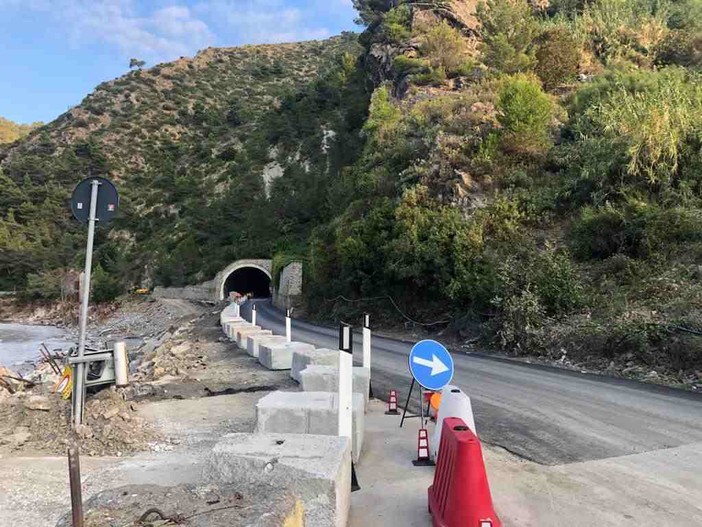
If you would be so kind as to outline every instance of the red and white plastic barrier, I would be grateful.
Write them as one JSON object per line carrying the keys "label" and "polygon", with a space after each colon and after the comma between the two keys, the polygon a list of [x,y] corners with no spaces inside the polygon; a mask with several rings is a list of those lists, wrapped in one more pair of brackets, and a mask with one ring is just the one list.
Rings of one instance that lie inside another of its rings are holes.
{"label": "red and white plastic barrier", "polygon": [[433,527],[502,527],[501,521],[495,513],[483,458],[480,440],[462,419],[448,417],[443,420],[443,430],[433,485],[428,489],[429,509],[432,516]]}
{"label": "red and white plastic barrier", "polygon": [[432,457],[436,461],[438,457],[438,451],[441,444],[441,438],[443,430],[443,420],[447,417],[454,417],[462,419],[475,435],[477,434],[470,397],[456,386],[448,385],[442,391],[441,402],[439,407],[435,430],[432,445]]}

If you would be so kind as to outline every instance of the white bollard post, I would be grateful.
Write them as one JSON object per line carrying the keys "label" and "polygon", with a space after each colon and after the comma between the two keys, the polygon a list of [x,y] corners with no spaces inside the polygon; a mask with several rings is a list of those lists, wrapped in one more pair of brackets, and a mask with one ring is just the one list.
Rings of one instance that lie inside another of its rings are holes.
{"label": "white bollard post", "polygon": [[256,324],[256,314],[257,316],[256,308],[256,304],[253,304],[252,309],[252,322],[251,320],[252,326],[255,326]]}
{"label": "white bollard post", "polygon": [[368,370],[369,378],[369,395],[368,393],[369,400],[373,398],[372,382],[371,375],[371,358],[372,348],[371,341],[370,316],[369,314],[365,314],[363,324],[363,367]]}
{"label": "white bollard post", "polygon": [[340,324],[339,343],[340,356],[339,365],[339,390],[338,394],[339,400],[339,436],[352,439],[352,424],[353,416],[352,412],[353,394],[353,386],[352,382],[353,368],[353,346],[352,327],[346,324]]}
{"label": "white bollard post", "polygon": [[286,314],[286,336],[287,342],[291,342],[292,341],[291,334],[291,320],[292,309],[288,308]]}
{"label": "white bollard post", "polygon": [[[338,394],[339,416],[338,429],[340,437],[347,437],[353,446],[353,330],[350,325],[341,323],[339,330],[339,348],[340,352],[339,363],[339,380],[338,385],[339,389]],[[360,490],[353,461],[351,463],[351,491],[354,492]]]}
{"label": "white bollard post", "polygon": [[128,386],[129,382],[128,375],[129,377],[129,364],[126,345],[126,342],[116,342],[113,347],[113,352],[116,386],[121,387]]}
{"label": "white bollard post", "polygon": [[363,334],[363,367],[368,369],[370,373],[371,367],[371,338],[370,319],[370,315],[366,314],[364,315]]}
{"label": "white bollard post", "polygon": [[238,302],[236,301],[235,300],[234,307],[235,315],[236,317],[240,317],[240,306]]}

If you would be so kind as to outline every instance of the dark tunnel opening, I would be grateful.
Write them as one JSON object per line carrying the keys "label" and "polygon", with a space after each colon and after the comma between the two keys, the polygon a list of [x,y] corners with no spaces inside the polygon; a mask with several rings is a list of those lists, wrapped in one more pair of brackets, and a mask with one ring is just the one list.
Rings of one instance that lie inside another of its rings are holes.
{"label": "dark tunnel opening", "polygon": [[224,285],[224,298],[229,298],[230,293],[236,292],[242,295],[252,294],[254,298],[267,298],[271,296],[271,280],[266,273],[256,268],[248,267],[243,267],[232,272],[227,278]]}

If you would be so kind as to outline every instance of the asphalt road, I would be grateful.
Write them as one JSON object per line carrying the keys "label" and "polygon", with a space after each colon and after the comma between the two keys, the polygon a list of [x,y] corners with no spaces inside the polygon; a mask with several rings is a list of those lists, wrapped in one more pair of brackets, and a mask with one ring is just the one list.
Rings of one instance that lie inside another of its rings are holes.
{"label": "asphalt road", "polygon": [[[479,435],[484,442],[502,447],[517,455],[542,464],[553,465],[628,455],[702,442],[702,395],[653,385],[595,375],[584,374],[479,355],[454,353],[455,374],[453,382],[471,396]],[[372,386],[376,397],[385,398],[391,388],[400,391],[400,401],[404,402],[411,381],[407,360],[412,344],[388,338],[373,337]],[[338,330],[293,320],[293,340],[307,342],[320,347],[336,349],[338,345]],[[268,300],[257,300],[257,324],[278,334],[285,334],[284,313],[274,308]],[[360,364],[362,357],[362,335],[356,334],[354,358]],[[250,303],[241,311],[250,321]]]}

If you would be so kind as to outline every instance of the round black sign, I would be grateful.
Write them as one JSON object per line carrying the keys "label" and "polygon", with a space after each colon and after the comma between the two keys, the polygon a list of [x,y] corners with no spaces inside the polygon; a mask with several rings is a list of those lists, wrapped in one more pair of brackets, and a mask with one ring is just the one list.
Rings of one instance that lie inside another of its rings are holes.
{"label": "round black sign", "polygon": [[98,194],[96,212],[96,219],[102,223],[107,223],[112,219],[118,210],[119,200],[119,195],[114,185],[106,179],[99,177],[90,177],[78,184],[74,190],[71,202],[72,212],[76,219],[82,223],[88,223],[90,215],[90,203],[92,194],[93,182],[98,182]]}

